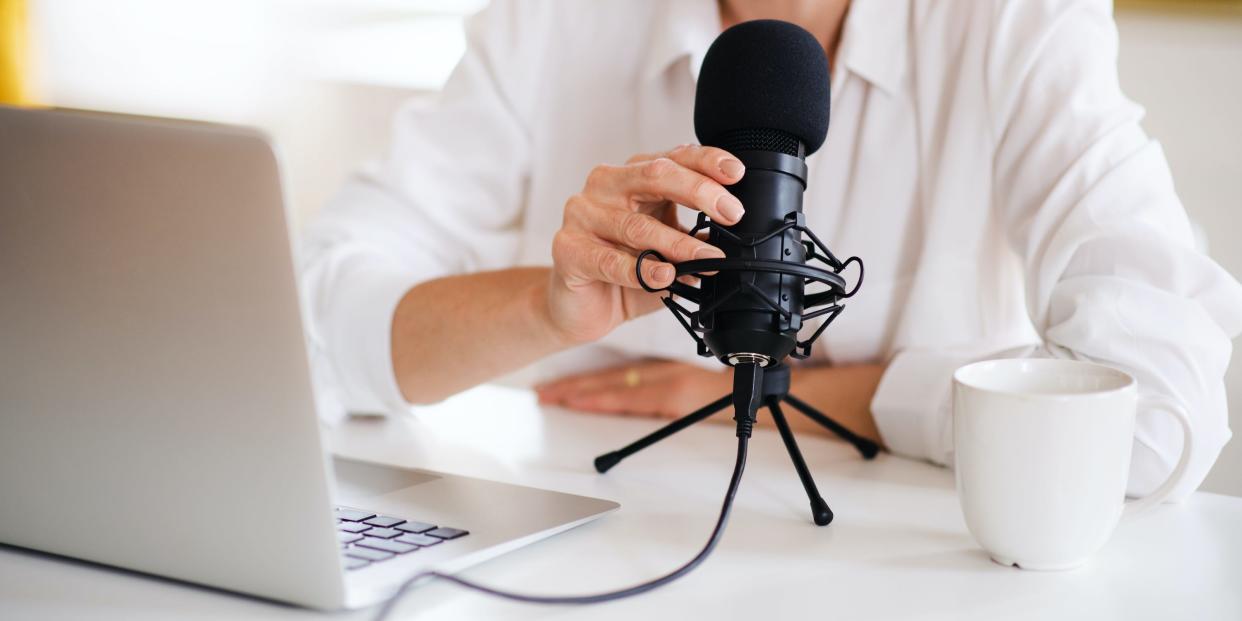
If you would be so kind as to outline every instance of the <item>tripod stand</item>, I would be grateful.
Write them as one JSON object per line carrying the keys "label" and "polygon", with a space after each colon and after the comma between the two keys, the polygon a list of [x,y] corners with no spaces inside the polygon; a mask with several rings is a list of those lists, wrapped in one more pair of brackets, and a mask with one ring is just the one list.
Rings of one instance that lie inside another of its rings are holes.
{"label": "tripod stand", "polygon": [[[781,363],[764,369],[753,365],[742,365],[735,369],[734,393],[723,397],[655,431],[618,450],[598,456],[594,461],[596,471],[605,473],[624,459],[692,425],[708,418],[733,403],[737,410],[735,417],[746,416],[753,422],[755,411],[760,405],[767,407],[809,499],[815,524],[822,526],[832,522],[833,513],[819,492],[781,408],[781,402],[787,403],[804,415],[853,445],[865,459],[873,459],[879,448],[874,442],[858,436],[835,421],[789,393],[790,383],[790,369]],[[755,370],[754,376],[744,376],[742,366]],[[758,386],[746,385],[750,378],[758,379]]]}

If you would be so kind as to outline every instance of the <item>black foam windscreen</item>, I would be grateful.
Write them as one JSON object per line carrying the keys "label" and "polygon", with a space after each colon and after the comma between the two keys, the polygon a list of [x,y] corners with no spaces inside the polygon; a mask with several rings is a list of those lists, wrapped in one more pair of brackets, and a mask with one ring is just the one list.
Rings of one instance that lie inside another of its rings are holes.
{"label": "black foam windscreen", "polygon": [[819,149],[825,140],[829,122],[830,91],[828,62],[823,48],[813,35],[799,26],[779,20],[755,20],[738,24],[724,31],[710,46],[703,61],[697,86],[694,116],[696,134],[701,143],[734,151],[746,148],[790,153],[788,145],[778,144],[790,138],[800,141],[806,152],[790,154],[808,155]]}

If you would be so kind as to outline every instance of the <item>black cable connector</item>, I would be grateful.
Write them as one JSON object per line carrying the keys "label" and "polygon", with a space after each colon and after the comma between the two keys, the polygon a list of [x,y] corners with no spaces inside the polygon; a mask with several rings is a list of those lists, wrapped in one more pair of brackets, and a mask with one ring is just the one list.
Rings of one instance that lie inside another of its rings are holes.
{"label": "black cable connector", "polygon": [[736,434],[738,438],[750,438],[755,424],[758,408],[762,405],[763,399],[764,368],[756,363],[748,362],[738,364],[733,367],[734,372],[733,381],[733,403],[735,412],[734,417],[737,429]]}

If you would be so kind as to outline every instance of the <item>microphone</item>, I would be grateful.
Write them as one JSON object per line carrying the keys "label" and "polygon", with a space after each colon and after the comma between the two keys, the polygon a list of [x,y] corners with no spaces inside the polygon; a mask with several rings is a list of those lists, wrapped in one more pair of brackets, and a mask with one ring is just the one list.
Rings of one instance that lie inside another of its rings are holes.
{"label": "microphone", "polygon": [[[676,265],[678,275],[698,275],[700,288],[676,281],[664,301],[699,345],[699,355],[714,356],[729,366],[755,365],[761,368],[778,365],[788,357],[805,358],[822,331],[845,307],[838,302],[855,294],[862,278],[862,262],[855,256],[841,263],[806,225],[801,206],[808,179],[805,158],[821,147],[827,135],[830,107],[829,72],[825,52],[813,35],[795,24],[774,20],[755,20],[736,25],[723,32],[707,50],[698,81],[694,113],[695,131],[702,144],[726,149],[747,166],[743,178],[727,189],[741,200],[746,212],[738,223],[724,227],[701,214],[692,234],[708,230],[708,241],[725,251],[726,258],[689,261]],[[840,272],[853,261],[859,263],[859,280],[849,292]],[[807,320],[827,315],[823,324],[808,338],[800,341],[797,335]],[[698,305],[693,312],[672,299],[674,294]],[[806,286],[817,282],[826,288],[809,293]],[[818,259],[827,269],[807,264]],[[640,260],[659,254],[646,250]]]}
{"label": "microphone", "polygon": [[[733,405],[741,467],[759,408],[766,406],[808,497],[815,525],[830,524],[834,515],[819,492],[783,412],[786,405],[852,444],[866,460],[876,456],[879,445],[858,435],[789,392],[791,376],[786,358],[808,358],[813,344],[844,308],[842,301],[856,294],[863,280],[863,263],[855,256],[841,262],[806,225],[801,203],[808,179],[805,158],[821,147],[827,135],[830,101],[827,59],[817,39],[795,24],[771,20],[743,22],[724,31],[711,45],[702,64],[694,109],[695,129],[701,143],[729,151],[747,166],[743,179],[728,188],[746,209],[741,221],[726,227],[700,213],[690,235],[707,232],[709,241],[724,251],[725,258],[695,260],[674,264],[677,276],[696,276],[699,287],[674,279],[662,301],[696,343],[700,356],[713,356],[733,369],[733,392],[617,450],[597,456],[593,465],[604,474],[624,459]],[[639,284],[649,292],[659,291],[643,281],[642,262],[651,256],[669,262],[652,249],[640,252],[635,269]],[[850,289],[841,273],[854,263],[858,265],[858,277]],[[804,339],[798,336],[807,321],[822,317],[822,324]],[[692,309],[683,305],[678,298],[697,306]]]}
{"label": "microphone", "polygon": [[[690,235],[707,231],[709,241],[724,251],[725,258],[695,260],[674,264],[677,276],[696,276],[699,287],[674,279],[662,301],[696,343],[701,356],[713,356],[733,368],[733,392],[617,450],[597,456],[593,465],[604,474],[624,459],[732,405],[738,441],[738,469],[742,467],[758,409],[766,406],[808,497],[814,523],[823,527],[833,521],[833,513],[819,492],[784,414],[785,404],[852,444],[866,460],[876,456],[879,445],[858,435],[789,392],[791,376],[785,359],[809,357],[814,342],[844,309],[843,300],[856,294],[863,280],[863,262],[856,256],[841,262],[806,225],[801,203],[808,179],[805,158],[821,147],[827,135],[830,102],[828,67],[823,49],[811,34],[794,24],[769,19],[741,23],[724,31],[710,47],[704,59],[697,88],[694,117],[699,142],[729,151],[747,166],[743,179],[728,188],[746,209],[741,221],[726,227],[700,213]],[[667,263],[654,249],[640,252],[635,269],[639,284],[649,292],[659,292],[643,281],[642,261],[653,256]],[[858,264],[858,277],[851,289],[840,274],[852,263]],[[803,340],[798,334],[808,320],[823,317],[821,325]],[[687,308],[675,298],[684,299],[697,307]]]}

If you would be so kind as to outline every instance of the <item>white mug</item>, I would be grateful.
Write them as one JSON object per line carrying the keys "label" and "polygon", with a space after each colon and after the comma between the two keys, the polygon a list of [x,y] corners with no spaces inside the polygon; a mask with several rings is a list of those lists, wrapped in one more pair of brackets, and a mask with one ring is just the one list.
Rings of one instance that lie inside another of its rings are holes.
{"label": "white mug", "polygon": [[1166,397],[1144,397],[1144,405],[1169,413],[1182,425],[1184,441],[1180,461],[1167,481],[1147,497],[1127,502],[1125,498],[1136,419],[1136,381],[1128,374],[1106,366],[1080,361],[1052,359],[1001,359],[961,366],[954,374],[954,423],[956,480],[961,506],[970,532],[996,563],[1037,570],[1060,570],[1078,567],[1105,544],[1124,512],[1128,516],[1161,503],[1182,478],[1193,446],[1188,412]]}

